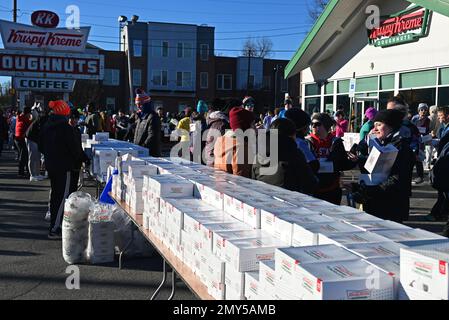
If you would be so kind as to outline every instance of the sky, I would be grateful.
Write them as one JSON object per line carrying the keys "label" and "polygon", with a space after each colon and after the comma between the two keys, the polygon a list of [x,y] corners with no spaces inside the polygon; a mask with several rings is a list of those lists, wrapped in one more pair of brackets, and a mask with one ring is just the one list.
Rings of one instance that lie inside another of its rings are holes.
{"label": "sky", "polygon": [[[36,10],[49,10],[57,13],[60,18],[59,27],[65,27],[65,19],[69,16],[66,12],[66,8],[71,5],[75,5],[79,8],[81,26],[91,26],[88,42],[105,49],[112,50],[118,50],[118,16],[123,15],[130,19],[133,14],[139,16],[139,21],[149,21],[196,24],[200,25],[204,24],[215,27],[215,42],[216,54],[227,56],[238,56],[245,40],[250,37],[254,38],[267,37],[273,42],[273,58],[290,60],[313,25],[313,21],[308,14],[308,9],[314,1],[310,0],[177,0],[154,1],[130,0],[125,1],[111,0],[18,0],[18,23],[31,24],[31,13]],[[0,19],[12,21],[12,12],[13,0],[5,0],[0,2]],[[1,82],[6,78],[0,77]]]}

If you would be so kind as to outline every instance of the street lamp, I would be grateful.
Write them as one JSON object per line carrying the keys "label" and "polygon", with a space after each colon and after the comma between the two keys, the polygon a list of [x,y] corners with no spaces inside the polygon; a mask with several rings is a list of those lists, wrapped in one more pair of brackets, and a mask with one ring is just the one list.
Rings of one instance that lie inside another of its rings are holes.
{"label": "street lamp", "polygon": [[274,103],[276,109],[277,107],[277,89],[278,71],[281,70],[282,70],[283,66],[278,64],[272,69],[275,71],[274,88]]}

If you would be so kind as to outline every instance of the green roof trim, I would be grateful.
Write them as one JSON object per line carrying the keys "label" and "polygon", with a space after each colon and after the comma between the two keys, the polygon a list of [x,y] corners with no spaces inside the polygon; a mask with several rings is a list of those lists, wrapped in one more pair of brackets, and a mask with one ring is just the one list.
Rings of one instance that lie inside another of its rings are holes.
{"label": "green roof trim", "polygon": [[285,68],[284,73],[284,78],[288,78],[296,65],[319,31],[327,19],[334,9],[337,4],[338,4],[339,0],[330,0],[322,13],[315,23],[313,27],[291,60]]}
{"label": "green roof trim", "polygon": [[[296,65],[301,58],[320,30],[340,0],[330,0],[328,4],[321,15],[317,20],[313,27],[295,54],[286,67],[284,73],[284,77],[287,78],[294,75],[292,73]],[[406,0],[409,2],[423,7],[449,17],[449,0]]]}

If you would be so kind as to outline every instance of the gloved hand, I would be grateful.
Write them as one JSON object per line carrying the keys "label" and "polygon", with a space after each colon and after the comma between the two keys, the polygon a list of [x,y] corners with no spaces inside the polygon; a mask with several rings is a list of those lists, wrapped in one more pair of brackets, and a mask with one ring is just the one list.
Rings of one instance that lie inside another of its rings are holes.
{"label": "gloved hand", "polygon": [[360,183],[361,184],[353,184],[353,186],[352,191],[353,189],[352,196],[353,200],[357,203],[361,204],[365,204],[369,199],[368,191],[368,187],[366,185],[362,180]]}

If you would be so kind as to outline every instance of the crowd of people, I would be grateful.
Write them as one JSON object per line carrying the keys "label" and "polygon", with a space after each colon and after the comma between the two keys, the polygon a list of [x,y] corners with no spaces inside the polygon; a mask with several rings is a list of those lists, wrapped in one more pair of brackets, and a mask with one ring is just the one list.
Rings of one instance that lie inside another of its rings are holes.
{"label": "crowd of people", "polygon": [[[49,178],[51,183],[49,214],[50,225],[49,238],[59,238],[64,199],[78,188],[78,180],[83,162],[88,165],[90,161],[81,148],[81,133],[91,136],[99,132],[109,132],[111,138],[129,141],[149,149],[149,155],[157,157],[162,156],[162,144],[170,138],[181,146],[179,155],[233,174],[255,179],[291,190],[311,195],[338,205],[342,199],[341,173],[350,170],[360,170],[361,175],[367,173],[364,165],[374,145],[395,147],[398,151],[396,159],[391,169],[382,181],[374,185],[367,185],[362,181],[349,187],[353,200],[363,206],[364,211],[381,218],[400,222],[408,220],[412,183],[419,184],[424,180],[424,168],[429,170],[449,153],[449,148],[443,148],[449,143],[449,107],[429,107],[425,104],[419,104],[417,116],[410,117],[408,103],[399,95],[389,100],[385,110],[366,109],[364,123],[360,132],[360,142],[348,151],[344,148],[343,139],[349,123],[341,107],[332,115],[325,113],[308,114],[300,108],[293,107],[292,99],[286,95],[283,109],[268,110],[260,115],[255,113],[256,101],[251,97],[225,101],[218,99],[208,103],[200,99],[195,109],[188,107],[178,114],[165,113],[163,108],[155,108],[150,96],[139,88],[136,92],[135,103],[138,110],[129,115],[120,110],[115,116],[103,111],[99,112],[94,103],[90,103],[83,109],[72,108],[62,100],[48,102],[47,107],[36,104],[32,107],[27,106],[20,113],[8,112],[6,117],[0,109],[0,153],[4,144],[17,150],[18,174],[33,181]],[[448,190],[438,190],[438,200],[427,219],[433,221],[447,218],[449,211]],[[418,177],[412,182],[413,170],[416,165]],[[448,235],[449,222],[444,232]],[[428,136],[434,139],[423,141]]]}

